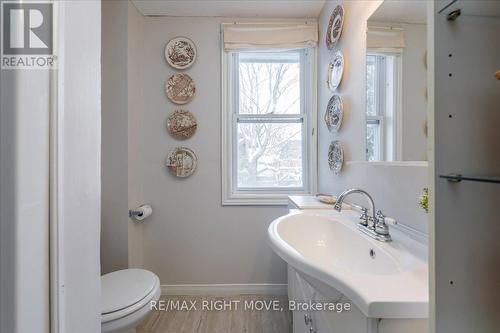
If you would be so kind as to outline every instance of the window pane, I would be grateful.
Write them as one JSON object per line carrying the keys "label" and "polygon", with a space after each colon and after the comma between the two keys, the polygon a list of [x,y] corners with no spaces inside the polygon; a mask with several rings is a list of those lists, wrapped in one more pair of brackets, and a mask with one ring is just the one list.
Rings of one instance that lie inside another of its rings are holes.
{"label": "window pane", "polygon": [[240,53],[239,58],[239,114],[298,114],[301,112],[300,93],[300,54],[296,52],[282,53]]}
{"label": "window pane", "polygon": [[366,134],[367,136],[366,153],[366,161],[380,161],[381,158],[380,153],[380,124],[377,120],[376,122],[371,122],[367,123],[367,130]]}
{"label": "window pane", "polygon": [[367,55],[367,101],[366,108],[367,115],[374,116],[377,114],[376,105],[377,102],[376,97],[376,85],[377,81],[376,80],[377,77],[376,72],[376,56],[372,55]]}
{"label": "window pane", "polygon": [[241,188],[252,188],[291,187],[303,187],[302,162],[303,158],[302,143],[302,123],[238,123],[237,126],[237,186]]}

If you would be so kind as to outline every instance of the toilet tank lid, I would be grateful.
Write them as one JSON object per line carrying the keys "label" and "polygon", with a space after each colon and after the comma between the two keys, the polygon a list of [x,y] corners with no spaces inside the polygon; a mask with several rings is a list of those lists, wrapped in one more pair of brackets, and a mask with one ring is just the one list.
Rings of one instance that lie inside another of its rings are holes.
{"label": "toilet tank lid", "polygon": [[153,273],[149,271],[141,269],[126,269],[105,274],[101,278],[101,313],[104,314],[122,310],[139,302],[149,294],[153,289],[159,285],[159,278]]}

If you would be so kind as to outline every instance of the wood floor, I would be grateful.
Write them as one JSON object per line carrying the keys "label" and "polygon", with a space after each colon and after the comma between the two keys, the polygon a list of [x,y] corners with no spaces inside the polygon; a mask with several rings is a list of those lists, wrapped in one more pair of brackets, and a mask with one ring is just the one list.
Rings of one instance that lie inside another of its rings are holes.
{"label": "wood floor", "polygon": [[[220,297],[210,296],[174,296],[162,297],[157,306],[158,310],[154,310],[140,325],[137,329],[137,333],[288,333],[292,333],[291,318],[291,312],[285,309],[288,299],[284,296],[241,295]],[[280,304],[284,305],[283,310],[260,310],[252,309],[252,305],[256,307],[267,304],[274,300],[278,300]],[[226,303],[226,310],[216,310],[217,306],[221,307]],[[185,308],[180,308],[183,304]]]}

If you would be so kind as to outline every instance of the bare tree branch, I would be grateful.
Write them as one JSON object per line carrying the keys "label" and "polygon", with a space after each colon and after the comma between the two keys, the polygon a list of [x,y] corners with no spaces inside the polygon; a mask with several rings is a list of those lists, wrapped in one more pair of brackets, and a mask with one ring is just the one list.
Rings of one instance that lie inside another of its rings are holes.
{"label": "bare tree branch", "polygon": [[[241,63],[239,76],[240,86],[240,113],[260,115],[267,114],[275,114],[279,112],[286,112],[296,105],[300,100],[300,93],[291,100],[290,95],[299,83],[298,71],[294,70],[297,65],[288,63]],[[283,173],[280,169],[282,164],[289,165],[293,162],[282,160],[283,150],[287,143],[301,132],[301,129],[297,130],[288,124],[283,125],[267,123],[246,123],[238,125],[238,145],[244,152],[245,161],[240,161],[248,174],[249,183],[256,184],[258,175],[270,172],[275,175],[274,178],[279,182],[294,178],[292,173]],[[263,156],[267,156],[263,163],[259,161]],[[300,172],[296,172],[300,176]]]}

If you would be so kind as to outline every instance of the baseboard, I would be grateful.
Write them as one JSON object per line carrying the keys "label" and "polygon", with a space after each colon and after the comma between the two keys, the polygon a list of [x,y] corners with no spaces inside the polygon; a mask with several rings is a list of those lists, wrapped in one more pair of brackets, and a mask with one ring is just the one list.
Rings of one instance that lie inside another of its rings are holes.
{"label": "baseboard", "polygon": [[208,284],[204,285],[198,284],[192,284],[190,285],[161,285],[161,289],[162,295],[241,295],[250,294],[267,295],[287,295],[287,284]]}

